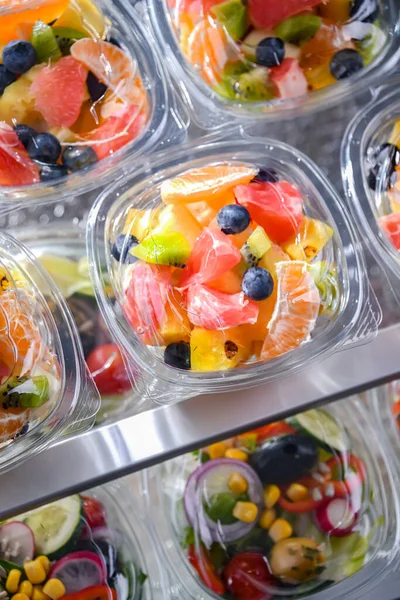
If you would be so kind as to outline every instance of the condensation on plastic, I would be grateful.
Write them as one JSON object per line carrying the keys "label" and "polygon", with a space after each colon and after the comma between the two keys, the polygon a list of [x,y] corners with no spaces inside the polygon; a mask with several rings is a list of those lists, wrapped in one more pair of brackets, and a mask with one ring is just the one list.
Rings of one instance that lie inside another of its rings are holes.
{"label": "condensation on plastic", "polygon": [[[41,340],[43,348],[48,348],[50,355],[54,355],[57,366],[58,380],[50,411],[46,411],[47,403],[37,410],[39,414],[33,427],[26,433],[11,441],[0,453],[0,472],[6,471],[25,460],[35,455],[62,435],[88,430],[93,424],[99,405],[98,393],[83,360],[82,351],[73,319],[59,291],[28,249],[14,238],[4,232],[0,232],[0,269],[11,273],[15,286],[15,293],[20,300],[19,307],[28,323],[33,321]],[[29,334],[29,330],[25,329],[25,335]],[[2,297],[8,293],[4,290]],[[24,374],[30,375],[29,370]]]}
{"label": "condensation on plastic", "polygon": [[380,262],[388,276],[388,281],[396,298],[400,303],[400,253],[392,244],[379,224],[380,217],[391,213],[389,193],[384,188],[383,183],[388,173],[388,162],[383,162],[377,178],[378,187],[375,191],[370,189],[368,183],[368,176],[369,170],[372,166],[373,154],[380,146],[388,142],[394,125],[400,118],[400,105],[399,94],[400,76],[396,76],[390,85],[384,86],[376,92],[368,106],[359,111],[349,125],[343,139],[341,155],[343,182],[352,214],[363,236],[367,238],[371,251],[376,259]]}
{"label": "condensation on plastic", "polygon": [[[122,41],[123,48],[133,58],[147,94],[149,116],[145,127],[140,136],[114,154],[81,172],[76,172],[58,181],[21,186],[0,186],[0,214],[4,214],[32,204],[38,205],[56,202],[83,194],[113,180],[120,174],[129,172],[134,161],[140,161],[141,157],[157,148],[161,148],[180,142],[186,137],[187,121],[186,111],[181,102],[162,66],[162,60],[144,25],[142,16],[128,0],[93,0],[111,24],[108,34]],[[32,4],[37,5],[37,1],[33,0]]]}
{"label": "condensation on plastic", "polygon": [[[376,333],[381,317],[381,312],[367,279],[363,255],[345,208],[331,185],[315,164],[296,150],[279,142],[254,138],[243,141],[237,131],[237,137],[212,143],[188,145],[178,150],[164,154],[153,155],[146,167],[129,178],[122,178],[102,193],[93,207],[88,219],[87,236],[90,273],[102,314],[115,339],[133,365],[134,372],[138,364],[142,374],[137,383],[143,392],[159,403],[175,402],[202,393],[223,392],[251,387],[310,365],[313,360],[332,353],[345,343],[367,341]],[[110,246],[123,230],[125,218],[130,208],[156,207],[160,202],[159,188],[163,181],[190,169],[218,162],[232,160],[275,168],[282,177],[295,184],[301,192],[307,213],[327,223],[334,231],[333,239],[324,249],[322,259],[336,265],[339,287],[339,301],[334,319],[319,318],[310,341],[294,351],[265,363],[259,363],[226,371],[200,372],[178,370],[166,365],[157,353],[145,346],[139,336],[135,334],[123,314],[122,307],[124,299],[120,265],[111,257]],[[112,290],[108,287],[107,271],[111,280]]]}
{"label": "condensation on plastic", "polygon": [[149,15],[150,27],[159,46],[167,58],[169,71],[179,86],[181,96],[189,107],[191,117],[198,126],[206,128],[213,128],[225,122],[231,123],[234,118],[270,121],[295,117],[301,114],[328,108],[361,91],[377,83],[394,70],[400,55],[400,25],[398,19],[397,0],[378,0],[380,12],[380,25],[386,36],[386,44],[373,62],[349,79],[340,81],[326,88],[299,98],[287,99],[277,99],[269,101],[241,103],[237,101],[223,98],[206,83],[196,69],[191,65],[182,52],[167,5],[167,0],[145,0]]}
{"label": "condensation on plastic", "polygon": [[[322,600],[326,598],[344,598],[353,600],[363,598],[366,589],[370,590],[392,571],[396,568],[400,535],[400,510],[397,491],[397,478],[390,455],[377,430],[373,425],[363,402],[359,397],[351,397],[331,405],[327,410],[348,431],[352,444],[352,451],[363,460],[367,470],[368,492],[364,497],[361,520],[367,528],[371,527],[368,550],[362,568],[350,577],[345,577],[344,564],[335,584],[322,591],[310,588],[300,596],[305,599]],[[181,505],[187,478],[191,470],[195,467],[193,455],[185,455],[142,472],[142,484],[148,511],[148,520],[151,524],[153,533],[176,579],[182,583],[185,593],[181,595],[195,600],[210,600],[218,597],[201,582],[196,572],[190,565],[182,544],[185,534],[183,528],[188,525]],[[283,594],[285,598],[296,597],[296,588],[287,587],[272,596],[279,598]],[[327,562],[329,579],[329,569],[337,567],[336,559],[329,564],[329,557]]]}

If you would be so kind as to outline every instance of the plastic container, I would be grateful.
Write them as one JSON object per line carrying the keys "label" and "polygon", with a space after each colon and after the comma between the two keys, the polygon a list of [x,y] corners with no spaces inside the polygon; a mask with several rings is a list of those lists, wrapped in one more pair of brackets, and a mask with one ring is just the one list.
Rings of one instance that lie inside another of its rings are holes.
{"label": "plastic container", "polygon": [[[0,293],[1,319],[1,363],[2,399],[0,471],[5,471],[33,456],[64,434],[87,430],[93,425],[95,415],[99,407],[98,393],[85,366],[77,332],[72,317],[58,289],[29,251],[18,241],[2,231],[0,237],[0,267],[2,276]],[[10,389],[15,391],[10,397]]]}
{"label": "plastic container", "polygon": [[[2,212],[14,209],[16,205],[35,204],[59,201],[64,198],[78,196],[115,178],[117,174],[123,172],[144,154],[161,145],[165,145],[181,139],[185,132],[177,112],[174,92],[170,88],[169,80],[162,68],[157,51],[149,38],[148,33],[142,23],[142,18],[135,8],[126,0],[111,1],[101,0],[94,2],[99,9],[93,9],[93,4],[86,0],[71,0],[71,6],[77,7],[89,16],[85,22],[90,22],[92,11],[100,9],[105,19],[108,38],[120,41],[126,54],[133,57],[136,74],[141,77],[143,91],[140,104],[143,115],[143,131],[130,142],[117,151],[89,167],[71,172],[69,176],[30,185],[9,186],[5,185],[0,187],[0,208]],[[110,125],[110,133],[102,130],[101,139],[114,140],[127,128],[131,127],[131,119],[122,130],[113,114],[122,114],[120,106],[111,105],[116,99],[112,96],[109,111],[111,115],[107,121]],[[69,128],[57,128],[57,134],[64,148],[71,143]],[[32,0],[27,5],[27,9],[34,6],[35,12],[31,20],[41,17],[39,0]],[[18,13],[2,8],[0,18],[9,18]],[[0,120],[5,118],[2,106],[3,96],[0,102]],[[102,148],[97,141],[93,141],[93,147]],[[95,30],[92,35],[95,40],[100,36]],[[79,138],[75,145],[86,144]],[[50,4],[58,6],[61,2],[54,2]],[[63,2],[64,9],[68,2]],[[130,99],[130,106],[135,106]]]}
{"label": "plastic container", "polygon": [[[301,598],[360,598],[394,568],[399,536],[399,509],[393,463],[360,398],[348,398],[326,409],[306,412],[286,421],[269,425],[227,441],[223,446],[237,452],[239,446],[249,456],[248,463],[233,459],[220,459],[221,442],[208,447],[202,451],[185,455],[143,473],[143,483],[146,495],[150,522],[170,567],[186,589],[186,597],[205,600],[219,597],[224,592],[234,599],[247,592],[250,597],[292,598],[301,594]],[[256,503],[256,520],[249,523],[237,521],[226,526],[233,505],[228,506],[227,498],[234,496],[227,479],[232,471],[243,475],[248,484],[247,498],[241,497],[236,501]],[[333,464],[344,464],[347,459],[353,466],[346,474],[329,470]],[[201,578],[201,552],[206,562],[206,552],[214,567],[205,567]],[[308,555],[300,560],[297,548],[294,544],[311,549]],[[293,496],[305,490],[309,497],[304,501]],[[247,564],[254,568],[247,572],[243,553],[250,553]],[[267,513],[261,512],[265,503],[273,508]],[[314,505],[314,510],[306,512],[305,502]],[[263,448],[256,461],[253,449]],[[197,468],[187,488],[188,476]],[[291,548],[286,556],[284,550],[289,543]],[[319,463],[310,470],[316,456]],[[344,489],[338,480],[347,481]],[[220,493],[226,499],[222,508],[221,499]],[[293,487],[293,479],[302,485]],[[302,538],[298,543],[289,539]],[[224,514],[225,525],[220,524]]]}
{"label": "plastic container", "polygon": [[[393,83],[378,90],[369,105],[358,113],[348,127],[342,144],[342,171],[343,181],[352,214],[362,233],[368,241],[371,251],[389,276],[389,282],[398,300],[400,301],[400,255],[394,244],[396,243],[396,182],[399,178],[394,169],[394,162],[400,163],[400,152],[396,151],[394,146],[381,148],[390,141],[400,147],[400,136],[394,132],[395,123],[400,121],[400,103],[398,99],[398,84],[394,78]],[[393,232],[392,241],[388,236],[383,227]],[[393,158],[387,153],[394,150]],[[396,246],[400,247],[398,239]]]}
{"label": "plastic container", "polygon": [[[345,97],[352,96],[362,89],[374,85],[388,73],[392,73],[398,60],[399,41],[398,9],[395,1],[379,2],[379,25],[384,34],[383,46],[377,57],[366,67],[348,79],[342,79],[336,84],[300,97],[250,102],[242,102],[219,95],[202,77],[185,56],[180,46],[177,32],[179,28],[179,20],[174,18],[174,11],[180,8],[188,11],[181,27],[182,32],[186,32],[188,44],[197,55],[200,64],[204,53],[204,70],[218,73],[221,68],[219,61],[224,62],[224,56],[215,27],[215,18],[213,33],[208,36],[206,31],[194,38],[190,25],[191,20],[197,20],[203,5],[192,3],[169,2],[165,0],[147,0],[151,24],[158,45],[164,49],[168,60],[170,72],[180,83],[184,97],[191,109],[191,115],[195,122],[207,128],[214,127],[224,121],[230,123],[234,118],[270,121],[295,116],[302,112],[308,112],[329,107],[336,103],[342,103]],[[232,42],[228,53],[231,61],[238,55],[238,46]],[[287,56],[296,56],[299,51],[295,46],[295,53],[286,51]],[[210,56],[210,49],[215,43],[215,56]],[[264,8],[263,17],[269,12]],[[213,2],[205,6],[213,7]],[[330,70],[326,67],[328,77]],[[208,24],[212,20],[208,16]]]}
{"label": "plastic container", "polygon": [[[312,361],[335,351],[346,342],[366,341],[375,332],[381,317],[380,312],[365,276],[364,260],[345,209],[332,187],[315,165],[298,151],[278,142],[254,138],[246,140],[239,139],[239,133],[233,141],[227,140],[199,145],[188,145],[178,151],[153,156],[146,170],[136,172],[132,177],[121,179],[100,195],[90,214],[88,222],[88,240],[89,266],[94,287],[103,316],[115,339],[131,361],[141,369],[145,391],[158,402],[172,402],[201,393],[223,392],[251,387],[310,365]],[[330,319],[322,315],[318,318],[310,340],[291,352],[265,362],[256,362],[232,369],[204,372],[188,371],[174,368],[164,363],[161,347],[148,347],[143,343],[141,334],[134,331],[123,314],[125,277],[126,267],[111,256],[111,248],[118,236],[123,233],[126,217],[130,209],[157,209],[160,204],[160,187],[163,182],[187,170],[225,161],[236,161],[275,169],[281,179],[286,179],[297,187],[303,199],[306,215],[319,219],[333,229],[333,236],[316,259],[321,260],[328,271],[334,264],[337,275],[337,291]],[[106,272],[110,278],[112,289],[108,287]]]}
{"label": "plastic container", "polygon": [[[67,598],[79,594],[89,599],[95,591],[98,598],[111,598],[115,600],[168,600],[168,577],[161,572],[150,534],[141,517],[143,513],[138,502],[133,510],[129,486],[123,481],[85,491],[82,495],[71,496],[16,517],[3,527],[8,529],[8,541],[2,548],[1,559],[10,561],[8,542],[12,550],[13,534],[19,533],[24,543],[28,537],[28,542],[23,548],[36,565],[38,555],[47,556],[51,562],[50,571],[39,585],[45,590],[47,579],[58,579],[65,586]],[[23,564],[14,553],[14,560],[22,570],[21,582],[25,579]],[[29,539],[33,537],[35,548],[29,546]],[[17,530],[15,521],[24,521]]]}
{"label": "plastic container", "polygon": [[400,439],[399,416],[399,381],[394,381],[389,384],[369,391],[365,394],[366,398],[366,402],[379,428],[382,439],[387,439],[398,474],[400,474]]}

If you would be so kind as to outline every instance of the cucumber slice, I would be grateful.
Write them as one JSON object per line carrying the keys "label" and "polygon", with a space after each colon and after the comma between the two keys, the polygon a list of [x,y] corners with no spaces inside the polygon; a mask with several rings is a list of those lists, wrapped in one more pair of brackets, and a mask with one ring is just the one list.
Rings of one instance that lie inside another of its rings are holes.
{"label": "cucumber slice", "polygon": [[345,452],[351,450],[351,445],[349,437],[344,427],[340,424],[327,412],[321,409],[312,409],[289,419],[289,423],[298,431],[314,438],[320,446],[329,451]]}
{"label": "cucumber slice", "polygon": [[84,524],[82,516],[82,501],[79,495],[75,495],[56,502],[52,503],[20,516],[19,519],[26,523],[32,530],[34,534],[36,554],[46,555],[51,560],[57,559],[70,552],[80,535]]}

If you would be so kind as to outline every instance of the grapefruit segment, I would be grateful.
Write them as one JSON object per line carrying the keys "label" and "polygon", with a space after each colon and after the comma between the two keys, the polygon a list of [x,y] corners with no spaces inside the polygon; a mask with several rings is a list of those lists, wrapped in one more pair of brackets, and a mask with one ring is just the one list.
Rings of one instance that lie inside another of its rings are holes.
{"label": "grapefruit segment", "polygon": [[268,334],[264,342],[261,353],[262,360],[269,360],[297,348],[308,339],[315,326],[320,306],[320,297],[317,287],[306,263],[299,261],[279,262],[276,268],[278,281],[278,295],[274,313],[268,327]]}
{"label": "grapefruit segment", "polygon": [[270,75],[270,79],[275,89],[276,96],[279,98],[293,98],[306,95],[308,91],[308,82],[297,60],[293,58],[287,58],[278,66],[271,69]]}
{"label": "grapefruit segment", "polygon": [[380,225],[391,242],[397,250],[400,250],[400,213],[393,213],[387,216],[380,217],[379,221]]}
{"label": "grapefruit segment", "polygon": [[224,27],[211,17],[208,17],[197,23],[189,35],[185,44],[186,48],[186,55],[189,61],[199,72],[205,81],[211,86],[216,85],[220,80],[225,66],[228,60],[228,55],[229,41]]}
{"label": "grapefruit segment", "polygon": [[140,135],[145,127],[147,120],[145,113],[136,106],[128,106],[122,114],[111,116],[101,125],[85,138],[88,142],[92,144],[99,160],[101,160],[113,154]]}
{"label": "grapefruit segment", "polygon": [[243,292],[235,294],[226,294],[199,284],[194,284],[189,287],[187,294],[187,309],[190,322],[194,325],[209,330],[220,330],[250,323],[254,324],[257,320],[259,310],[257,304],[246,298]]}
{"label": "grapefruit segment", "polygon": [[302,12],[321,4],[321,0],[249,0],[248,5],[249,15],[251,23],[255,28],[262,29],[268,29],[272,28],[283,20],[294,15]]}
{"label": "grapefruit segment", "polygon": [[39,182],[40,180],[38,167],[29,157],[25,149],[14,130],[6,123],[0,122],[0,185],[5,186],[27,185]]}

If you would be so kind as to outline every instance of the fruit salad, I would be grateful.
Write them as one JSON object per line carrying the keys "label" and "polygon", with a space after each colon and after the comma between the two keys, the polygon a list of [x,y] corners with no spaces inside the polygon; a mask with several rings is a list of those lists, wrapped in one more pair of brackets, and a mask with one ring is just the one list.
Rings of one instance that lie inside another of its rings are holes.
{"label": "fruit salad", "polygon": [[315,409],[211,445],[165,465],[160,490],[171,505],[170,524],[194,575],[212,597],[222,597],[231,600],[264,600],[308,596],[356,573],[370,559],[370,544],[384,522],[384,515],[370,502],[374,495],[370,472],[357,444],[339,418],[329,411]]}
{"label": "fruit salad", "polygon": [[71,174],[85,170],[113,154],[139,136],[145,128],[148,117],[148,100],[136,62],[124,46],[124,40],[113,37],[112,23],[92,0],[13,0],[6,9],[0,7],[0,186],[17,186],[53,181]]}
{"label": "fruit salad", "polygon": [[318,321],[335,316],[339,301],[339,290],[333,258],[332,227],[312,215],[299,188],[276,170],[247,163],[231,161],[213,163],[184,172],[163,182],[143,209],[134,204],[125,214],[125,223],[111,242],[111,259],[115,277],[122,281],[122,307],[136,338],[140,343],[153,348],[164,363],[181,370],[204,371],[225,371],[251,363],[268,361],[295,350],[310,339]]}
{"label": "fruit salad", "polygon": [[386,37],[379,25],[378,0],[250,0],[169,0],[171,20],[179,40],[180,48],[187,59],[209,86],[224,98],[242,103],[301,97],[312,91],[316,91],[353,76],[371,63],[385,45]]}
{"label": "fruit salad", "polygon": [[[94,494],[71,496],[14,518],[0,526],[0,581],[3,597],[14,600],[141,600],[146,576],[133,560],[128,531],[114,528],[105,505]],[[110,502],[110,498],[104,494],[104,499]]]}

